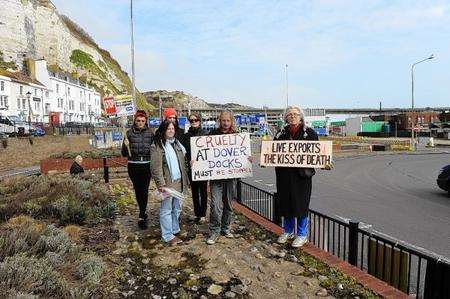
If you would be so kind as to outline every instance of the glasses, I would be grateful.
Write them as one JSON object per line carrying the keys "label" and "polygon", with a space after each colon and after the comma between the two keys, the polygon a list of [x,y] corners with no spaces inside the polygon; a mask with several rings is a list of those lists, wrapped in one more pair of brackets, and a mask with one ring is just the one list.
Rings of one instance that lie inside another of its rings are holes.
{"label": "glasses", "polygon": [[194,122],[198,122],[201,120],[197,119],[190,119],[189,122],[193,123]]}
{"label": "glasses", "polygon": [[298,113],[291,113],[287,114],[287,117],[298,117],[301,115]]}

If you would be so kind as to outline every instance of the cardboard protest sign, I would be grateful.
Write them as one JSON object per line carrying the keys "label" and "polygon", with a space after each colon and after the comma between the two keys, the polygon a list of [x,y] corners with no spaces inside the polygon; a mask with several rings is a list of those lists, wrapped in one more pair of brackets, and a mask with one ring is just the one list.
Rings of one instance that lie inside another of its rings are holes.
{"label": "cardboard protest sign", "polygon": [[191,137],[190,141],[191,145],[191,156],[194,161],[192,168],[192,177],[193,181],[228,179],[247,177],[252,176],[252,165],[248,158],[251,156],[250,133],[238,133],[236,134],[215,135]]}
{"label": "cardboard protest sign", "polygon": [[123,116],[134,115],[135,111],[133,100],[131,95],[119,95],[114,97],[116,105],[116,107],[117,113],[116,111],[117,116]]}
{"label": "cardboard protest sign", "polygon": [[324,168],[326,164],[331,164],[332,160],[332,141],[305,141],[285,140],[283,141],[262,141],[260,163],[263,166],[291,167],[314,168]]}

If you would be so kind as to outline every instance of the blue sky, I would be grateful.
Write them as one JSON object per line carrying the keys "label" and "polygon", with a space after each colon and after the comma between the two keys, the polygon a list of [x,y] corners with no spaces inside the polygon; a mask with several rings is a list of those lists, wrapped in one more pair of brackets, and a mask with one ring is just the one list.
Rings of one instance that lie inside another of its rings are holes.
{"label": "blue sky", "polygon": [[[239,1],[163,1],[135,0],[136,85],[142,91],[159,89],[182,90],[210,101],[222,103],[232,101],[256,107],[280,107],[285,105],[286,89],[284,65],[288,63],[289,87],[289,103],[305,107],[378,107],[380,100],[384,107],[411,107],[411,89],[410,68],[413,63],[434,54],[436,58],[416,66],[415,77],[415,97],[416,107],[450,106],[450,1],[348,1],[342,0],[296,1],[243,0]],[[130,74],[129,41],[129,0],[53,0],[59,11],[77,22],[104,48],[110,52]]]}

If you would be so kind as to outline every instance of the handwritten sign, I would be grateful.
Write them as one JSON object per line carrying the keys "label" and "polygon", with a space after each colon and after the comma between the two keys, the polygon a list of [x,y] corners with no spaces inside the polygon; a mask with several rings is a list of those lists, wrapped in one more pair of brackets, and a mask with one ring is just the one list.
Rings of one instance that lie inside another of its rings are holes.
{"label": "handwritten sign", "polygon": [[191,145],[191,156],[194,161],[192,168],[192,177],[193,181],[228,179],[247,177],[252,176],[252,165],[249,159],[251,155],[250,133],[239,133],[237,134],[213,135],[205,136],[191,137],[190,141]]}
{"label": "handwritten sign", "polygon": [[332,141],[299,141],[287,140],[285,141],[262,141],[260,163],[263,166],[293,167],[314,168],[324,168],[326,164],[331,164],[332,160]]}
{"label": "handwritten sign", "polygon": [[135,113],[135,109],[132,97],[131,95],[119,95],[114,97],[116,105],[116,112],[117,116],[125,116],[132,115]]}

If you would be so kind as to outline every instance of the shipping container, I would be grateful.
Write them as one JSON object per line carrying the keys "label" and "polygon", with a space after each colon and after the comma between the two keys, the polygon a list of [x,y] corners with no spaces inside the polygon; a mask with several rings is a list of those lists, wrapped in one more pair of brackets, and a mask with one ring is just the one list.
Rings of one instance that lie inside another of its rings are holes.
{"label": "shipping container", "polygon": [[383,126],[387,123],[385,122],[377,121],[373,121],[371,122],[362,122],[361,127],[361,132],[383,132]]}

